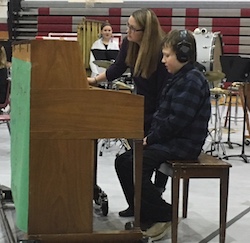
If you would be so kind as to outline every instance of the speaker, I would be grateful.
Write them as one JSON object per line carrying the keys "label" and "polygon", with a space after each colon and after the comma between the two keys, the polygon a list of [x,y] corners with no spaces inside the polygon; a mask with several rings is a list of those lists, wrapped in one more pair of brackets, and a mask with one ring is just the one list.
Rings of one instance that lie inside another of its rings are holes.
{"label": "speaker", "polygon": [[179,43],[177,43],[177,50],[176,52],[177,60],[182,63],[186,62],[190,59],[191,55],[191,43],[187,41],[187,30],[181,30],[179,31],[180,39],[181,39]]}

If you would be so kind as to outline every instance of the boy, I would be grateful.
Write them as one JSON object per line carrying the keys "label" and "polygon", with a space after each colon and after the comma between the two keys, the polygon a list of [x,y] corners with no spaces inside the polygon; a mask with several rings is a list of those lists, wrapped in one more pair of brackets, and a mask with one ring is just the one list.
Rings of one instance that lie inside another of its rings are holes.
{"label": "boy", "polygon": [[[159,168],[160,164],[167,160],[180,159],[193,160],[198,158],[207,135],[208,123],[211,111],[209,85],[202,72],[196,69],[194,65],[196,58],[196,43],[192,32],[185,30],[173,30],[163,39],[162,50],[163,56],[162,61],[169,73],[174,75],[163,90],[158,110],[154,114],[150,129],[147,135],[143,140],[144,149],[143,154],[142,188],[141,209],[141,219],[142,223],[141,227],[145,236],[151,237],[154,240],[159,240],[166,234],[171,224],[171,205],[163,200],[159,191],[151,181],[152,174]],[[115,162],[115,168],[128,204],[132,207],[134,193],[133,182],[133,174],[132,151],[126,151],[125,153],[131,153],[131,160],[124,154],[118,157]]]}

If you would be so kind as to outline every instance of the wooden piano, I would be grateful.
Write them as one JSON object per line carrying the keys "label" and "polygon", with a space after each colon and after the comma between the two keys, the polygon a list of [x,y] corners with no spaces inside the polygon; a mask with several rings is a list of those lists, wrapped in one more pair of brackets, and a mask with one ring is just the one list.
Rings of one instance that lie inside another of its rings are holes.
{"label": "wooden piano", "polygon": [[[99,242],[139,242],[142,236],[139,225],[140,215],[141,176],[142,158],[143,120],[143,97],[111,90],[91,89],[87,83],[86,74],[78,42],[59,40],[34,40],[27,43],[13,45],[11,105],[11,166],[12,180],[11,185],[16,211],[16,223],[18,228],[27,233],[27,239],[53,243],[68,242]],[[130,231],[124,230],[99,232],[93,231],[93,201],[94,165],[94,145],[97,138],[121,138],[134,139],[135,181],[135,229]]]}

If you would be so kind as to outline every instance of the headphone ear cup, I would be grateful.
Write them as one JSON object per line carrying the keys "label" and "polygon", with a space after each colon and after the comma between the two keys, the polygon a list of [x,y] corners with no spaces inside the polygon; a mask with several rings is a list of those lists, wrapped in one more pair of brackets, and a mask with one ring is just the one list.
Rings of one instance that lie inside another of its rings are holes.
{"label": "headphone ear cup", "polygon": [[177,49],[176,56],[178,61],[182,63],[187,62],[189,60],[191,52],[191,44],[188,42],[184,40],[180,42],[177,45]]}

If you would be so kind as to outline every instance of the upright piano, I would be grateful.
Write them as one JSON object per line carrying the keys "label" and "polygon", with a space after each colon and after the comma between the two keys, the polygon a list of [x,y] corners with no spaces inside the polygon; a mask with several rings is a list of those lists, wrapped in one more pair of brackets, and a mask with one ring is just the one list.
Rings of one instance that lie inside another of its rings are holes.
{"label": "upright piano", "polygon": [[[11,101],[11,186],[16,212],[16,224],[19,229],[27,233],[27,239],[53,243],[68,242],[86,242],[90,243],[115,242],[139,242],[142,236],[139,225],[140,219],[141,174],[142,162],[143,116],[144,100],[142,96],[111,90],[105,90],[89,87],[78,41],[50,40],[33,40],[25,43],[16,43],[13,47]],[[135,192],[135,229],[130,231],[123,230],[95,231],[93,227],[93,190],[95,169],[94,162],[95,141],[100,138],[122,138],[122,137],[134,140]]]}

